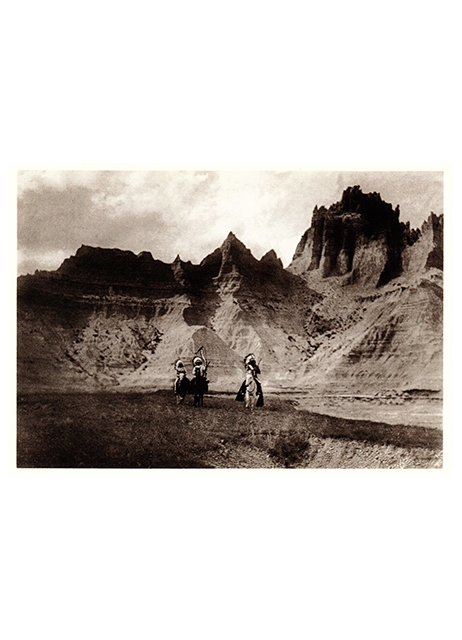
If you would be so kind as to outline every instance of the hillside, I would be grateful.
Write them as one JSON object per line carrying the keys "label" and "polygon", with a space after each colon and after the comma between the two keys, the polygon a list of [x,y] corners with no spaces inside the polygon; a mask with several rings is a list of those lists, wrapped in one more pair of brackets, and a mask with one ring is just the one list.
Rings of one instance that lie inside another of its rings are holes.
{"label": "hillside", "polygon": [[348,393],[366,393],[388,390],[416,389],[438,391],[442,390],[443,350],[443,218],[432,213],[421,229],[413,230],[399,221],[399,207],[395,210],[381,200],[379,194],[362,194],[358,186],[345,191],[342,201],[328,208],[315,208],[311,226],[302,237],[288,270],[304,278],[308,286],[322,295],[321,301],[313,306],[307,327],[311,358],[304,369],[304,379],[308,386]]}
{"label": "hillside", "polygon": [[18,278],[18,386],[20,390],[123,389],[151,389],[171,385],[174,362],[178,356],[188,362],[200,346],[205,347],[210,366],[211,389],[233,390],[242,378],[242,357],[254,350],[261,359],[265,388],[367,393],[392,389],[442,389],[442,255],[443,219],[432,214],[420,230],[413,230],[399,221],[399,210],[383,202],[378,194],[362,194],[358,186],[345,190],[341,201],[330,207],[315,207],[310,228],[303,235],[290,266],[285,270],[273,250],[258,260],[231,232],[221,245],[198,265],[182,261],[179,255],[171,265],[154,259],[151,254],[83,246],[54,272],[40,272]]}
{"label": "hillside", "polygon": [[[82,247],[55,272],[42,272],[18,278],[18,383],[23,388],[69,388],[110,386],[149,388],[171,382],[174,360],[179,356],[189,362],[193,353],[203,346],[211,363],[210,378],[219,388],[238,383],[242,376],[242,357],[253,349],[265,361],[265,371],[277,381],[285,379],[287,362],[297,362],[305,344],[304,325],[308,311],[319,297],[307,287],[303,279],[285,270],[273,251],[257,261],[244,245],[231,233],[220,247],[197,265],[183,262],[179,257],[170,265],[154,260],[150,254],[135,255],[117,250]],[[287,305],[287,295],[295,305]]]}

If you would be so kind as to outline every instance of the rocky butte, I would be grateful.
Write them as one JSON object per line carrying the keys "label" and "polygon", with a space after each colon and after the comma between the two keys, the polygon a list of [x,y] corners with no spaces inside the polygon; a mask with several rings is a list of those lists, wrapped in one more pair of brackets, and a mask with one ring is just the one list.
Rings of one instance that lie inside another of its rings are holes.
{"label": "rocky butte", "polygon": [[242,378],[242,357],[253,350],[262,358],[263,380],[267,389],[296,389],[305,391],[367,393],[391,389],[440,391],[442,386],[443,250],[443,218],[432,213],[419,231],[399,221],[400,213],[377,194],[363,194],[357,185],[346,190],[339,203],[314,208],[311,224],[298,243],[291,265],[285,269],[273,250],[258,260],[231,232],[221,246],[196,265],[177,257],[171,265],[155,259],[151,254],[83,246],[55,271],[18,277],[18,387],[20,391],[54,389],[152,389],[171,385],[174,361],[178,356],[188,360],[203,345],[210,360],[211,389],[234,391]]}

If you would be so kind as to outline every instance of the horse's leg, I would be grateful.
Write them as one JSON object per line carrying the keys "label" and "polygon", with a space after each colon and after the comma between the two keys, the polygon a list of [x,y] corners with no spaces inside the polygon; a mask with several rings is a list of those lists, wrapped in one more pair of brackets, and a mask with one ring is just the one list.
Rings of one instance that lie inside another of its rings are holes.
{"label": "horse's leg", "polygon": [[176,379],[174,386],[174,390],[175,392],[177,405],[182,404],[185,396],[184,381],[179,378]]}
{"label": "horse's leg", "polygon": [[202,381],[201,393],[200,396],[201,406],[203,406],[204,395],[207,389],[208,389],[207,384],[207,382],[205,378],[203,378]]}
{"label": "horse's leg", "polygon": [[256,398],[255,394],[247,390],[246,395],[246,408],[252,413],[256,405]]}
{"label": "horse's leg", "polygon": [[253,411],[255,404],[255,396],[250,392],[246,392],[246,408],[249,412],[249,419],[248,423],[251,437],[254,437],[255,435],[253,420]]}

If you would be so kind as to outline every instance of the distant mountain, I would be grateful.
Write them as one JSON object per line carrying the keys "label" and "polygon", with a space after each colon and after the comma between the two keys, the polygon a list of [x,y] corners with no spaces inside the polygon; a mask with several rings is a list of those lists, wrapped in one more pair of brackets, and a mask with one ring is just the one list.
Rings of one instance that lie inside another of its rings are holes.
{"label": "distant mountain", "polygon": [[442,217],[431,215],[421,230],[413,230],[399,221],[399,211],[381,200],[379,194],[363,194],[358,186],[345,190],[341,201],[328,208],[316,206],[310,226],[297,247],[292,264],[286,270],[273,250],[258,260],[233,233],[197,266],[178,257],[170,265],[154,259],[151,254],[83,246],[54,272],[40,272],[18,278],[18,386],[20,390],[46,389],[155,388],[172,384],[174,359],[182,357],[187,363],[202,345],[210,362],[211,388],[233,390],[243,377],[242,358],[253,350],[261,360],[262,378],[267,388],[331,389],[356,392],[395,388],[441,389],[442,377]]}

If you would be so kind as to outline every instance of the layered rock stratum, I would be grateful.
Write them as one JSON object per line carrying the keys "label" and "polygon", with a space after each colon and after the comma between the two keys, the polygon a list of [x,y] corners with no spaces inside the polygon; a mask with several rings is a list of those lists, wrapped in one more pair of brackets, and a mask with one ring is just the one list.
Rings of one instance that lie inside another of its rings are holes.
{"label": "layered rock stratum", "polygon": [[179,356],[188,363],[199,347],[204,347],[210,363],[209,375],[212,389],[233,390],[242,378],[242,358],[252,350],[259,356],[266,388],[368,393],[390,389],[439,391],[442,387],[443,301],[443,218],[432,213],[419,231],[399,221],[399,210],[382,201],[379,194],[363,194],[358,186],[346,189],[339,204],[314,209],[311,225],[297,246],[292,263],[285,269],[273,250],[258,261],[233,233],[198,265],[176,258],[171,265],[155,259],[151,254],[83,246],[55,271],[18,277],[18,387],[22,390],[59,389],[152,389],[171,384],[174,362]]}

